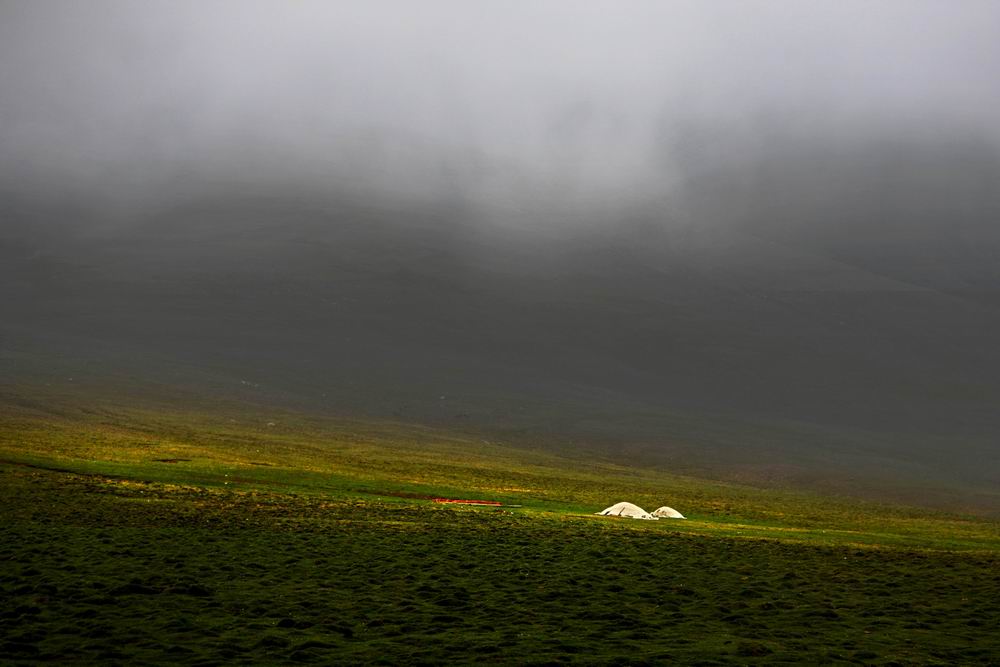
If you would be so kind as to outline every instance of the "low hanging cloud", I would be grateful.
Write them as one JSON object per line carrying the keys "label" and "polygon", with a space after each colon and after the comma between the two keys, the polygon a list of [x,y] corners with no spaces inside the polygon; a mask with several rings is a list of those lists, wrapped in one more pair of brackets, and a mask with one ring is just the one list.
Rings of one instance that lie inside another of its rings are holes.
{"label": "low hanging cloud", "polygon": [[582,210],[634,205],[665,206],[684,185],[722,166],[750,165],[777,152],[820,146],[825,152],[887,136],[903,142],[959,138],[996,147],[1000,134],[995,108],[1000,108],[1000,8],[993,2],[843,2],[839,3],[757,2],[348,3],[299,0],[292,2],[101,2],[6,2],[0,15],[0,182],[6,192],[62,192],[141,204],[194,191],[234,185],[342,189],[495,202],[515,207],[531,202]]}
{"label": "low hanging cloud", "polygon": [[17,384],[121,376],[202,392],[281,402],[311,410],[646,443],[651,457],[680,442],[707,461],[796,461],[826,475],[834,458],[849,472],[895,470],[914,479],[977,484],[995,497],[1000,393],[1000,187],[1000,3],[975,1],[707,2],[429,2],[16,0],[0,3],[0,381]]}

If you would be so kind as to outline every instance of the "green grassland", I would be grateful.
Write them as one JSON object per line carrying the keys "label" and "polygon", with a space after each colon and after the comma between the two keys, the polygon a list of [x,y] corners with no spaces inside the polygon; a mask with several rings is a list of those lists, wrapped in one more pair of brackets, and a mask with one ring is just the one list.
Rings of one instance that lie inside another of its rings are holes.
{"label": "green grassland", "polygon": [[[144,400],[142,409],[99,397],[60,403],[7,392],[0,408],[0,662],[69,661],[99,664],[344,663],[702,663],[996,664],[1000,659],[1000,526],[995,520],[812,494],[802,490],[757,488],[690,477],[594,455],[557,442],[543,448],[514,446],[475,434],[383,421],[323,418],[272,409],[205,403],[198,410]],[[650,509],[668,503],[690,518],[649,522],[594,516],[593,512],[624,499]],[[517,507],[454,507],[432,503],[436,496],[498,500]]]}

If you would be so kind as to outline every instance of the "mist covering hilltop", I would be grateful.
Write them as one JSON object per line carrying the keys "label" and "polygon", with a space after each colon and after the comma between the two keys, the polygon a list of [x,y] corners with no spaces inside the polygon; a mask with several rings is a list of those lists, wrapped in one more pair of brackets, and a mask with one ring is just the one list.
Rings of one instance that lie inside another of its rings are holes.
{"label": "mist covering hilltop", "polygon": [[94,373],[112,372],[306,408],[517,432],[542,444],[550,434],[640,450],[653,465],[692,456],[708,467],[793,465],[816,474],[826,468],[989,490],[1000,480],[1000,346],[1000,129],[991,110],[1000,105],[998,11],[991,3],[963,3],[961,11],[933,3],[843,3],[824,9],[797,4],[551,4],[531,9],[440,3],[426,5],[210,4],[102,2],[98,11],[69,4],[9,4],[0,11],[0,359],[8,388],[28,383],[54,361]]}

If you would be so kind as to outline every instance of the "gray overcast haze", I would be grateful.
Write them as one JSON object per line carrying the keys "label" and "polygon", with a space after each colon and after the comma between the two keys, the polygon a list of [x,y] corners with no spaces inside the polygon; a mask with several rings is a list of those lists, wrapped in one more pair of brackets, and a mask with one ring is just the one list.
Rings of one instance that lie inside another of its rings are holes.
{"label": "gray overcast haze", "polygon": [[610,451],[631,447],[655,465],[684,465],[728,475],[782,477],[811,484],[835,470],[863,486],[889,475],[910,484],[963,490],[971,500],[1000,510],[1000,348],[1000,2],[279,2],[2,1],[0,7],[0,367],[9,388],[72,375],[140,378],[258,401],[495,430],[531,443],[564,436]]}
{"label": "gray overcast haze", "polygon": [[897,139],[1000,141],[999,10],[995,2],[933,2],[547,2],[543,3],[393,2],[4,2],[0,32],[1,148],[8,187],[77,189],[119,200],[161,196],[180,179],[336,186],[343,183],[398,192],[448,192],[470,197],[539,197],[558,205],[652,198],[660,202],[705,162],[750,160],[787,142],[832,147],[889,133]]}

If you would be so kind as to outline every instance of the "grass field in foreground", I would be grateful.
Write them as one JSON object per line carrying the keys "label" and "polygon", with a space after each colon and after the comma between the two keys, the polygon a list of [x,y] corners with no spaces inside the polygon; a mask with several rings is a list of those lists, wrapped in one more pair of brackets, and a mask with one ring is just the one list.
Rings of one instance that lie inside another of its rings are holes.
{"label": "grass field in foreground", "polygon": [[[52,412],[25,402],[4,405],[0,432],[0,654],[10,661],[60,660],[105,664],[291,662],[477,663],[481,662],[690,663],[764,662],[891,664],[996,664],[1000,659],[1000,532],[996,522],[793,492],[742,487],[484,442],[472,436],[397,424],[318,420],[297,415],[125,410],[107,404]],[[650,507],[668,503],[690,516],[688,521],[645,522],[592,516],[619,499]],[[523,506],[509,509],[440,507],[422,496],[485,497]]]}

